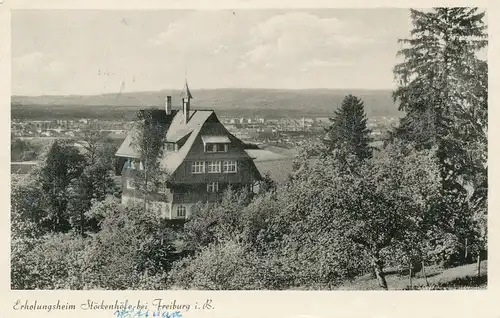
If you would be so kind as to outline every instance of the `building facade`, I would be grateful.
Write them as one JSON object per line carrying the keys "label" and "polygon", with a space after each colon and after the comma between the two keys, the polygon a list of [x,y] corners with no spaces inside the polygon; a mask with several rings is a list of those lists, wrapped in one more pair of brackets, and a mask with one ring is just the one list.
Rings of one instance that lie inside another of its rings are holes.
{"label": "building facade", "polygon": [[[223,191],[228,187],[253,189],[253,185],[262,178],[243,142],[228,132],[213,110],[191,110],[191,103],[192,95],[186,82],[184,89],[181,95],[182,107],[178,109],[172,109],[172,96],[167,96],[164,110],[157,110],[152,117],[165,126],[164,147],[162,155],[159,159],[161,168],[168,174],[167,182],[158,192],[150,195],[147,202],[166,218],[171,219],[184,219],[190,216],[193,205],[198,202],[215,202],[220,199]],[[116,173],[122,175],[122,203],[126,204],[131,200],[144,200],[143,196],[136,189],[136,175],[144,169],[137,147],[134,143],[134,136],[137,132],[134,127],[128,134],[116,154]]]}

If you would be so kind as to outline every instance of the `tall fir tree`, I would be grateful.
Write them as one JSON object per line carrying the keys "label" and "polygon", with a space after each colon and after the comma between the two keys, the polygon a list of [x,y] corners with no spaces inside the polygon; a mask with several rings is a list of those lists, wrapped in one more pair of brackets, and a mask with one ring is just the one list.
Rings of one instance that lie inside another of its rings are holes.
{"label": "tall fir tree", "polygon": [[476,236],[485,236],[472,231],[475,215],[476,207],[485,206],[487,199],[487,103],[487,62],[478,58],[478,52],[487,46],[486,26],[484,22],[484,13],[475,8],[461,7],[457,8],[445,7],[425,11],[411,10],[413,28],[410,33],[410,37],[399,41],[403,45],[398,54],[404,61],[394,67],[394,73],[398,86],[393,95],[395,101],[399,103],[399,109],[406,112],[406,116],[401,120],[400,125],[393,133],[392,137],[414,142],[419,147],[429,148],[436,146],[441,178],[440,200],[436,206],[436,221],[440,229],[453,234],[467,255],[468,246],[473,241],[481,241]]}
{"label": "tall fir tree", "polygon": [[397,54],[405,59],[393,69],[398,85],[392,96],[399,103],[399,109],[406,112],[406,116],[401,120],[400,125],[393,133],[393,137],[415,142],[420,147],[438,146],[438,156],[442,169],[443,191],[447,188],[457,189],[457,180],[462,180],[471,164],[467,159],[467,150],[476,142],[485,142],[487,127],[487,63],[477,58],[477,52],[487,46],[486,26],[483,21],[484,14],[476,8],[433,8],[429,13],[411,9],[411,17],[413,21],[413,28],[410,33],[410,37],[399,41],[404,46]]}
{"label": "tall fir tree", "polygon": [[330,118],[331,124],[325,140],[329,150],[338,149],[354,155],[361,160],[372,157],[372,149],[369,144],[371,140],[370,135],[370,130],[366,127],[367,119],[365,114],[363,101],[357,97],[352,95],[347,95],[342,102],[340,108],[335,111],[335,116]]}

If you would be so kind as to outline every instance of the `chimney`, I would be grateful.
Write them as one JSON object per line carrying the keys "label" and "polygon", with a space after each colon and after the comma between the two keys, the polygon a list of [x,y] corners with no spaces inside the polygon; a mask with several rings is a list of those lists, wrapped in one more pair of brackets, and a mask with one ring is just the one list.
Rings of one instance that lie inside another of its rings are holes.
{"label": "chimney", "polygon": [[165,110],[167,115],[171,115],[172,109],[172,96],[167,96],[165,99]]}
{"label": "chimney", "polygon": [[186,125],[189,119],[190,104],[190,100],[188,99],[183,98],[183,108],[184,122]]}

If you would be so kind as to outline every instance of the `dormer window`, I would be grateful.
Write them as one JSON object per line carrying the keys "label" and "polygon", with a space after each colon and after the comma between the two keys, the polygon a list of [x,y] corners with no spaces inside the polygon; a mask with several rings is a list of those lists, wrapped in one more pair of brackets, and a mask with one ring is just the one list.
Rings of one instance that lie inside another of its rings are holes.
{"label": "dormer window", "polygon": [[166,145],[166,150],[169,151],[178,151],[178,147],[177,143],[171,142],[167,142]]}
{"label": "dormer window", "polygon": [[228,152],[228,150],[230,142],[229,138],[226,136],[202,136],[202,140],[204,144],[204,149],[206,153]]}
{"label": "dormer window", "polygon": [[228,144],[216,144],[217,153],[218,152],[227,152],[228,150]]}
{"label": "dormer window", "polygon": [[217,152],[217,144],[208,144],[206,145],[205,146],[205,152]]}
{"label": "dormer window", "polygon": [[228,150],[228,144],[206,144],[205,148],[205,152],[212,153],[223,152],[227,152]]}

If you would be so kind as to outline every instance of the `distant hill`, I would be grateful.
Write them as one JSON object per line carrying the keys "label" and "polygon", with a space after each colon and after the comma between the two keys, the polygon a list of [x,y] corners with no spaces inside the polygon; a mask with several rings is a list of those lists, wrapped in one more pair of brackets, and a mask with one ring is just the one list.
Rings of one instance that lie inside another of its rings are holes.
{"label": "distant hill", "polygon": [[[293,90],[279,89],[206,89],[191,91],[194,97],[192,108],[206,108],[232,112],[240,110],[268,113],[270,111],[287,111],[293,114],[299,113],[304,114],[331,115],[347,94],[352,94],[361,98],[365,104],[365,109],[368,116],[397,116],[401,115],[393,101],[389,90],[358,90],[316,89]],[[173,96],[173,107],[180,107],[179,90],[162,90],[153,92],[137,92],[114,94],[90,95],[78,95],[56,96],[52,95],[40,96],[12,96],[11,103],[13,107],[33,105],[57,108],[71,106],[82,107],[80,106],[132,107],[136,108],[154,106],[163,107],[165,96],[169,95]]]}

